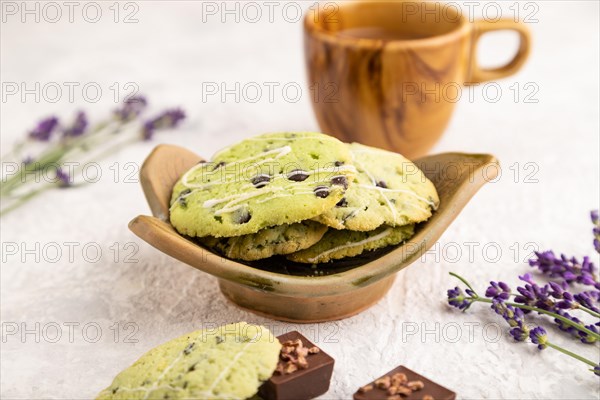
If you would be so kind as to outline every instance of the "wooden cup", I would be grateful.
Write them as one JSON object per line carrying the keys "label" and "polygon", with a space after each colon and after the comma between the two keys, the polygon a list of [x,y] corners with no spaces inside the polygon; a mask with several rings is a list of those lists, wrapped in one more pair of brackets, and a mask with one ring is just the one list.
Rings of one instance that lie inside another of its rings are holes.
{"label": "wooden cup", "polygon": [[[470,23],[458,8],[435,2],[383,1],[344,2],[328,3],[319,9],[311,8],[304,18],[305,56],[314,111],[322,131],[348,142],[354,141],[399,152],[410,158],[419,157],[427,153],[440,137],[448,123],[460,95],[462,85],[474,84],[508,76],[517,72],[528,58],[531,40],[529,30],[525,25],[510,19],[492,21],[480,20]],[[519,33],[520,43],[518,51],[508,64],[494,69],[484,69],[478,66],[476,51],[479,39],[484,33],[497,30],[511,30]],[[372,34],[360,37],[361,29],[374,29],[395,34],[381,37]]]}

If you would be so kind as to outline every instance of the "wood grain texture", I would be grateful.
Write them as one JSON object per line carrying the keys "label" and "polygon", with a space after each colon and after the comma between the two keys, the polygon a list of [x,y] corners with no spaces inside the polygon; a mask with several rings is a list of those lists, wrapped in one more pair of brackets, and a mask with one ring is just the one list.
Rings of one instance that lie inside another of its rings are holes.
{"label": "wood grain texture", "polygon": [[170,145],[159,145],[152,152],[145,161],[140,170],[140,180],[144,193],[153,215],[164,221],[168,221],[169,217],[169,204],[174,183],[178,180],[181,175],[182,171],[186,171],[201,161],[201,157],[181,147]]}
{"label": "wood grain texture", "polygon": [[[324,9],[321,14],[307,13],[304,23],[305,58],[314,111],[322,131],[349,142],[354,141],[399,152],[411,159],[425,155],[442,135],[460,98],[461,85],[507,76],[518,71],[525,61],[529,52],[529,34],[526,27],[513,21],[501,20],[496,23],[481,21],[474,25],[449,9],[436,16],[421,10],[425,3],[399,1],[389,2],[372,1],[339,3],[337,13],[328,15]],[[500,29],[517,30],[521,39],[520,49],[511,62],[505,66],[491,70],[484,70],[478,67],[475,51],[479,37],[486,32]],[[348,37],[343,35],[343,31],[361,27],[376,27],[424,36],[418,39],[394,40]]]}
{"label": "wood grain texture", "polygon": [[[449,153],[426,157],[415,161],[437,188],[440,199],[440,206],[430,220],[419,225],[415,235],[409,242],[388,250],[385,254],[370,259],[360,266],[335,274],[317,277],[297,276],[260,269],[224,258],[200,246],[192,240],[178,234],[168,221],[168,207],[172,188],[181,175],[201,159],[189,151],[177,146],[159,145],[147,158],[141,170],[144,192],[154,216],[138,216],[129,223],[129,228],[138,236],[159,250],[195,268],[220,278],[220,288],[229,299],[248,309],[277,319],[310,322],[340,319],[354,314],[371,305],[383,296],[390,287],[395,273],[413,263],[432,246],[482,185],[496,177],[499,171],[497,160],[492,155]],[[330,263],[331,268],[335,268],[335,263]]]}

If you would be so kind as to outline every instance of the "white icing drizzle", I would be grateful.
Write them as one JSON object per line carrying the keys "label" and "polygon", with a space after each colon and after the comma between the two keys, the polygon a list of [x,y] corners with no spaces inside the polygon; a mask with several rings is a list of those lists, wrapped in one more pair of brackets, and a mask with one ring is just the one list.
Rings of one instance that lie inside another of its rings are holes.
{"label": "white icing drizzle", "polygon": [[392,214],[392,219],[395,221],[397,217],[397,213],[395,207],[393,207],[389,199],[382,190],[378,190],[383,188],[377,187],[379,194],[380,192],[381,197],[383,197]]}
{"label": "white icing drizzle", "polygon": [[409,190],[401,189],[394,189],[382,188],[377,186],[373,186],[364,184],[359,184],[359,186],[366,189],[377,190],[381,192],[388,192],[403,193],[408,194],[430,205],[431,206],[435,207],[435,203],[432,201],[428,199],[418,195],[415,193]]}
{"label": "white icing drizzle", "polygon": [[299,193],[293,193],[295,194],[289,193],[281,193],[270,196],[269,196],[263,199],[257,201],[258,204],[261,204],[272,200],[276,198],[280,198],[287,197],[294,195],[301,194]]}
{"label": "white icing drizzle", "polygon": [[[119,387],[118,392],[138,392],[136,391],[146,392],[143,399],[147,400],[152,393],[157,390],[166,389],[182,392],[185,389],[167,384],[163,384],[159,386],[159,383],[164,377],[181,359],[185,352],[184,348],[168,367],[167,366],[155,381],[152,386],[146,387],[141,386],[133,388],[125,387]],[[196,394],[201,398],[212,398],[215,396],[214,389],[219,382],[223,379],[225,375],[245,352],[249,346],[257,341],[250,341],[237,353],[225,369],[222,370],[208,390],[203,391]],[[235,398],[234,394],[221,393],[218,395],[222,398]],[[195,343],[202,338],[202,333],[191,342]]]}
{"label": "white icing drizzle", "polygon": [[[276,141],[280,140],[287,141],[291,141],[296,139],[309,140],[327,140],[337,142],[339,142],[338,139],[328,136],[318,136],[300,137],[298,138],[281,136],[265,137],[255,137],[244,139],[244,141],[251,141],[255,142],[264,141]],[[223,148],[219,150],[214,154],[212,158],[216,158],[220,155],[230,150],[235,145],[231,145]]]}
{"label": "white icing drizzle", "polygon": [[377,181],[374,177],[368,170],[369,169],[364,168],[364,166],[362,166],[360,162],[353,158],[353,162],[362,170],[359,172],[362,172],[366,174],[374,185],[378,184],[377,183]]}
{"label": "white icing drizzle", "polygon": [[[269,186],[262,187],[256,191],[236,194],[221,198],[205,200],[203,204],[203,208],[211,208],[222,203],[226,203],[223,207],[215,212],[215,215],[219,215],[232,212],[244,207],[244,204],[237,204],[249,199],[278,191],[285,192],[298,186],[301,186],[301,183],[291,183],[286,186],[274,186],[275,180],[284,178],[287,182],[287,174],[276,174],[273,178]],[[340,169],[349,171],[355,167],[351,166],[341,166],[339,167],[332,167],[315,170],[305,171],[310,175],[321,172],[338,172]],[[288,194],[283,193],[268,197],[259,201],[261,203],[280,197],[285,197],[293,195],[314,194],[314,191],[299,191]],[[320,180],[310,181],[310,185],[324,183],[330,181],[333,177],[327,177]],[[335,175],[334,177],[342,177],[345,175]],[[248,185],[247,188],[250,189],[252,185]],[[192,190],[199,190],[198,187]]]}
{"label": "white icing drizzle", "polygon": [[[232,162],[225,165],[229,168],[239,164],[245,163],[249,161],[260,159],[264,157],[272,154],[276,154],[274,158],[276,159],[284,156],[290,153],[292,150],[290,146],[284,146],[282,147],[271,150],[249,157]],[[185,173],[182,178],[182,184],[189,188],[203,188],[207,187],[211,185],[218,184],[219,181],[206,184],[191,184],[188,180],[190,175],[198,169],[203,167],[204,165],[202,162]],[[221,172],[218,168],[210,173],[216,174]],[[273,158],[266,158],[268,159],[258,163],[255,165],[259,165]]]}
{"label": "white icing drizzle", "polygon": [[361,211],[362,211],[362,208],[358,207],[356,207],[352,212],[343,218],[343,223],[345,226],[345,221],[349,219],[354,217],[355,216]]}
{"label": "white icing drizzle", "polygon": [[[397,211],[386,194],[386,192],[391,193],[401,193],[408,194],[428,204],[435,210],[437,209],[437,204],[429,199],[425,198],[410,190],[383,188],[377,185],[377,179],[371,174],[369,170],[362,165],[361,162],[356,159],[355,155],[359,153],[368,153],[378,155],[393,155],[403,157],[399,155],[382,149],[360,148],[353,148],[351,152],[353,163],[359,168],[360,172],[365,174],[373,184],[371,185],[363,184],[359,184],[360,187],[370,190],[377,190],[379,194],[385,201],[387,206],[392,214],[394,221],[397,217]],[[408,205],[412,207],[427,212],[427,209],[413,204]]]}
{"label": "white icing drizzle", "polygon": [[316,256],[311,258],[306,259],[311,263],[315,263],[321,258],[327,255],[337,251],[352,247],[360,246],[386,237],[391,234],[393,228],[388,228],[380,233],[376,235],[360,241],[358,242],[347,242],[346,244],[335,247],[323,252]]}
{"label": "white icing drizzle", "polygon": [[[217,180],[203,184],[197,184],[189,183],[189,174],[203,165],[199,164],[184,174],[182,178],[182,184],[187,188],[196,190],[209,188],[209,187],[233,182],[238,177],[232,173],[233,179]],[[310,175],[331,172],[343,172],[345,171],[355,173],[356,171],[355,167],[350,165],[342,165],[344,166],[334,167],[320,168],[303,172]],[[272,182],[277,179],[281,179],[283,178],[288,179],[289,171],[288,173],[276,174],[272,177]],[[237,161],[229,164],[225,167],[230,167],[242,161]],[[254,164],[256,166],[262,164],[268,161],[269,159]],[[318,183],[323,181],[311,181],[313,183]],[[215,173],[220,172],[217,170],[209,173]],[[331,176],[331,178],[338,176],[344,176],[342,175]],[[248,188],[253,187],[249,183]]]}
{"label": "white icing drizzle", "polygon": [[253,192],[236,194],[228,196],[218,199],[212,199],[206,200],[203,204],[203,208],[211,208],[218,204],[222,203],[227,202],[221,209],[215,212],[215,216],[229,211],[229,209],[238,203],[242,201],[246,200],[269,193],[273,192],[277,190],[283,190],[283,187],[273,187],[273,186],[263,190]]}
{"label": "white icing drizzle", "polygon": [[[289,172],[274,175],[268,185],[260,188],[256,191],[247,192],[255,188],[253,184],[242,185],[240,189],[246,192],[219,198],[208,199],[201,205],[205,208],[212,208],[218,205],[225,203],[219,210],[215,211],[215,215],[234,212],[242,208],[246,205],[241,203],[254,198],[278,191],[288,191],[293,188],[322,183],[329,181],[334,178],[345,177],[341,174],[325,177],[318,180],[311,180],[305,183],[296,182],[283,187],[274,185],[277,180],[289,180]],[[186,198],[195,191],[205,189],[210,187],[234,182],[240,178],[240,174],[224,174],[223,168],[229,168],[256,160],[253,166],[255,167],[288,154],[293,150],[288,145],[248,157],[225,164],[222,168],[217,168],[212,171],[205,171],[209,174],[221,174],[221,178],[205,183],[190,183],[191,175],[206,165],[202,163],[197,165],[184,174],[181,180],[182,185],[193,191],[178,198]],[[303,172],[310,176],[317,177],[321,174],[329,172],[340,173],[346,171],[356,173],[356,168],[352,165],[335,166],[315,169]],[[261,203],[277,198],[301,194],[314,193],[312,192],[295,192],[290,194],[284,193],[268,197],[259,201]],[[288,138],[258,138],[268,140],[289,139]],[[170,208],[176,206],[177,202],[173,202]],[[216,154],[221,154],[225,149]]]}
{"label": "white icing drizzle", "polygon": [[208,390],[211,394],[214,389],[226,375],[231,369],[242,355],[244,354],[248,347],[255,343],[255,341],[250,341],[245,344],[241,350],[236,354],[227,366],[227,367],[222,370],[213,382]]}
{"label": "white icing drizzle", "polygon": [[[332,137],[324,135],[320,135],[318,136],[310,136],[306,137],[304,136],[296,138],[292,137],[279,136],[265,137],[254,137],[245,139],[244,141],[252,141],[256,142],[261,141],[276,141],[280,140],[287,141],[291,141],[297,139],[307,140],[305,139],[314,140],[327,140],[331,141],[340,142],[338,140]],[[219,150],[213,155],[213,159],[218,157],[221,154],[231,149],[235,145],[228,146]]]}
{"label": "white icing drizzle", "polygon": [[[383,191],[379,190],[381,187],[377,186],[377,182],[375,178],[361,163],[357,161],[352,153],[353,158],[353,162],[362,169],[362,170],[369,178],[373,184],[373,186],[365,185],[358,185],[364,188],[366,187],[370,189],[377,189],[381,197],[383,197],[392,215],[393,220],[395,221],[397,217],[397,213],[395,208],[390,201]],[[365,152],[369,151],[365,149]],[[356,214],[352,215],[353,216]]]}
{"label": "white icing drizzle", "polygon": [[143,399],[145,400],[148,399],[149,395],[151,394],[150,390],[156,390],[158,387],[158,383],[162,380],[169,370],[173,368],[176,363],[180,360],[184,353],[184,351],[181,351],[177,358],[175,358],[173,362],[164,369],[150,389],[146,392],[146,394]]}

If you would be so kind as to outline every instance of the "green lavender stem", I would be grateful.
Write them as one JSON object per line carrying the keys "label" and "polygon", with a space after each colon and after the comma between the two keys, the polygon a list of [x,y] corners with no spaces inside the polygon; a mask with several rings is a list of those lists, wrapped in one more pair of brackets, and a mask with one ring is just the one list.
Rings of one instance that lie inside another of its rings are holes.
{"label": "green lavender stem", "polygon": [[591,315],[597,318],[600,318],[600,313],[598,313],[584,306],[580,305],[578,305],[577,309],[581,309],[582,311],[586,312]]}
{"label": "green lavender stem", "polygon": [[[504,302],[505,304],[510,305],[514,307],[536,312],[548,315],[559,320],[572,327],[593,337],[597,340],[600,340],[600,334],[594,332],[556,313],[539,308],[513,302]],[[468,298],[475,302],[489,303],[490,304],[494,302],[491,299],[483,298],[476,294],[476,293],[471,286],[465,279],[458,275],[450,271],[450,275],[458,279],[462,282],[474,292],[475,296]]]}
{"label": "green lavender stem", "polygon": [[[600,313],[598,313],[580,304],[577,304],[577,307],[573,309],[580,309],[580,310],[585,312],[596,318],[600,318]],[[511,296],[517,296],[517,294],[513,293],[508,294]]]}
{"label": "green lavender stem", "polygon": [[2,160],[6,160],[12,158],[18,153],[20,152],[22,148],[26,145],[27,141],[23,140],[18,143],[7,153],[2,156],[1,157]]}
{"label": "green lavender stem", "polygon": [[[58,187],[58,183],[52,183],[42,187],[42,188],[32,190],[18,197],[13,204],[1,210],[0,211],[0,217],[3,216],[25,204],[39,194],[49,189]],[[119,149],[137,141],[140,141],[136,131],[135,135],[120,142],[114,144],[103,150],[99,154],[95,154],[94,160],[100,160],[112,154]],[[83,164],[74,169],[74,172],[80,172],[83,168]],[[76,186],[82,185],[81,183]]]}
{"label": "green lavender stem", "polygon": [[54,185],[46,185],[41,188],[31,191],[19,197],[19,199],[12,204],[0,210],[0,217],[5,215],[14,210],[18,208],[24,204],[28,201],[40,194]]}
{"label": "green lavender stem", "polygon": [[[600,335],[558,314],[545,310],[536,307],[528,306],[523,304],[511,302],[504,302],[504,304],[509,305],[514,307],[537,312],[551,316],[573,327],[578,330],[587,334],[599,340],[600,340]],[[494,302],[490,299],[478,297],[471,297],[470,299],[477,302],[490,303]]]}
{"label": "green lavender stem", "polygon": [[546,345],[556,350],[573,358],[583,362],[595,368],[597,364],[592,361],[589,360],[570,351],[552,343],[546,341]]}
{"label": "green lavender stem", "polygon": [[[42,170],[51,165],[58,164],[66,155],[74,150],[81,149],[85,149],[93,140],[97,138],[104,129],[109,126],[109,123],[104,122],[99,124],[89,133],[80,137],[70,140],[66,142],[57,144],[41,154],[39,158],[30,166],[25,166],[18,170],[16,174],[2,183],[2,187],[0,191],[1,195],[6,195],[10,193],[27,182],[27,177],[29,173],[34,173],[37,171]],[[119,124],[110,132],[113,133],[121,129]]]}

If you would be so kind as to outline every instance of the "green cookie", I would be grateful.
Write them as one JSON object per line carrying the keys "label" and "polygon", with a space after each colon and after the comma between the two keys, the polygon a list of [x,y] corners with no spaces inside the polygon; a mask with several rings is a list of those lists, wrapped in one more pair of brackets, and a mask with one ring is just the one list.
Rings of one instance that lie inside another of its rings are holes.
{"label": "green cookie", "polygon": [[295,262],[315,264],[329,262],[338,259],[357,256],[366,251],[374,250],[388,246],[398,244],[410,238],[414,232],[414,225],[410,224],[404,226],[396,227],[382,226],[373,231],[367,232],[343,230],[329,230],[319,242],[307,249],[289,255],[285,258]]}
{"label": "green cookie", "polygon": [[276,367],[279,357],[281,346],[278,340],[264,327],[241,322],[216,328],[196,331],[167,342],[147,352],[131,366],[116,376],[112,384],[98,395],[97,400],[120,399],[134,400],[141,399],[245,399],[254,395],[263,381],[269,379]]}
{"label": "green cookie", "polygon": [[184,174],[173,190],[170,212],[170,222],[182,234],[192,236],[232,237],[255,233],[265,228],[297,222],[315,217],[334,207],[342,198],[355,173],[348,148],[335,138],[319,133],[276,133],[250,138],[217,153],[212,162],[199,164]]}
{"label": "green cookie", "polygon": [[271,228],[264,229],[254,234],[251,234],[228,238],[222,238],[206,237],[199,239],[201,243],[216,250],[221,254],[229,258],[250,261],[262,259],[270,257],[274,255],[281,255],[288,254],[308,248],[318,242],[329,228],[316,222],[308,220],[288,225],[282,225]]}
{"label": "green cookie", "polygon": [[341,201],[332,209],[315,218],[316,221],[337,229],[346,229],[356,231],[370,231],[384,224],[391,226],[400,226],[412,223],[416,223],[426,220],[431,216],[432,210],[437,208],[439,200],[435,187],[413,163],[399,154],[355,143],[347,145],[353,158],[353,163],[359,172]]}

